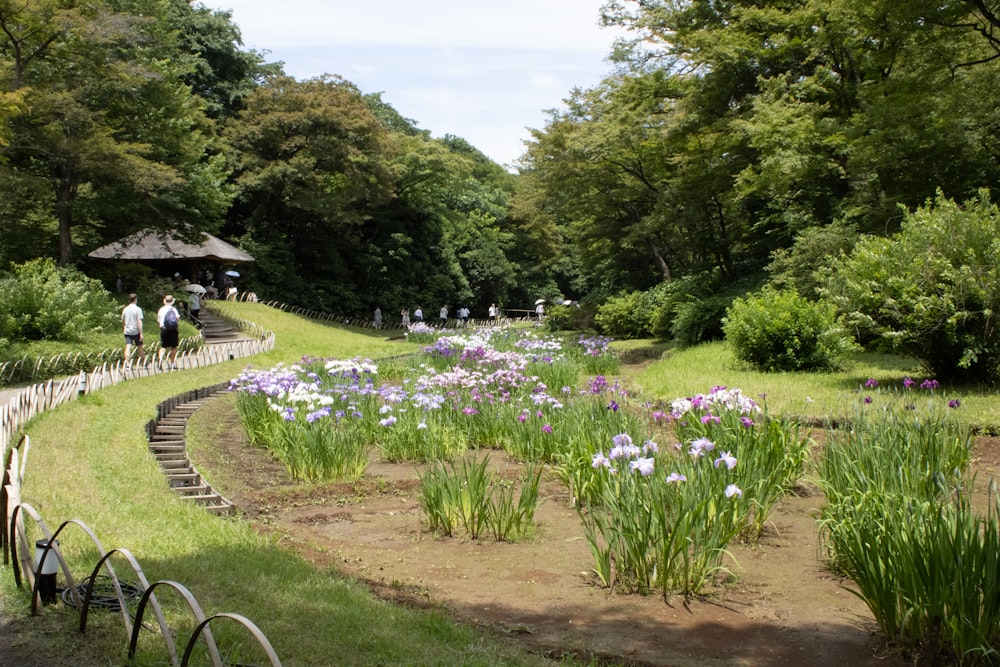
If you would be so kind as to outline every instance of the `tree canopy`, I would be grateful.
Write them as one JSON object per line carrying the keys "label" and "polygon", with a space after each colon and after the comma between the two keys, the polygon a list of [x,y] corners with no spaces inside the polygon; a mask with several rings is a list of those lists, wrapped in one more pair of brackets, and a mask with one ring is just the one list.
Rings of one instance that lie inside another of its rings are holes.
{"label": "tree canopy", "polygon": [[527,307],[538,298],[574,298],[589,303],[672,284],[669,310],[707,322],[721,310],[715,300],[709,314],[693,312],[691,303],[766,280],[766,272],[816,299],[820,281],[794,262],[829,263],[825,253],[849,249],[856,234],[890,235],[930,196],[962,202],[996,186],[1000,171],[997,16],[992,4],[966,0],[895,2],[888,0],[609,0],[600,18],[626,31],[612,54],[615,71],[595,87],[568,91],[564,105],[533,131],[516,174],[505,171],[460,136],[433,136],[382,99],[333,74],[299,82],[255,51],[245,49],[231,15],[182,0],[41,0],[0,2],[0,265],[49,256],[63,265],[82,265],[86,252],[143,228],[217,232],[259,259],[244,275],[244,287],[286,302],[345,312],[465,305],[480,313],[491,303]]}

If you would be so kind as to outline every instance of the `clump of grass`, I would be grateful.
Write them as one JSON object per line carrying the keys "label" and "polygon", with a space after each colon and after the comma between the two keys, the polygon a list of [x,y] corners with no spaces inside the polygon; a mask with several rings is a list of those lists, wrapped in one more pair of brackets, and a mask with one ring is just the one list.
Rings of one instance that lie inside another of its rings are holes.
{"label": "clump of grass", "polygon": [[470,539],[477,540],[488,534],[498,541],[517,541],[530,534],[534,526],[534,515],[539,501],[538,492],[542,471],[541,465],[529,464],[519,486],[490,474],[488,470],[489,455],[477,460],[464,459],[446,464],[436,461],[420,476],[422,509],[430,530],[451,537],[460,527]]}
{"label": "clump of grass", "polygon": [[820,523],[832,564],[856,582],[858,596],[868,605],[886,638],[920,654],[932,661],[947,659],[963,664],[993,663],[1000,634],[1000,538],[996,497],[991,486],[986,516],[974,510],[968,498],[971,437],[967,428],[940,414],[871,403],[859,406],[851,423],[828,440],[818,467],[821,485],[829,501],[821,513]]}

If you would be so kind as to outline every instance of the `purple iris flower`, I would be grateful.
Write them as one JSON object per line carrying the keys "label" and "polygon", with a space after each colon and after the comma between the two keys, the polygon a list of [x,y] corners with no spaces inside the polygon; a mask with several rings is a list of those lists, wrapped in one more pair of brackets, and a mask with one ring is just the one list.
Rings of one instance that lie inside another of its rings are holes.
{"label": "purple iris flower", "polygon": [[718,468],[722,464],[724,463],[728,469],[733,469],[737,464],[737,460],[729,451],[721,453],[723,454],[720,457],[714,461],[714,467]]}
{"label": "purple iris flower", "polygon": [[633,471],[639,471],[643,477],[648,477],[653,473],[654,467],[654,457],[649,457],[647,458],[640,458],[630,462],[630,469]]}

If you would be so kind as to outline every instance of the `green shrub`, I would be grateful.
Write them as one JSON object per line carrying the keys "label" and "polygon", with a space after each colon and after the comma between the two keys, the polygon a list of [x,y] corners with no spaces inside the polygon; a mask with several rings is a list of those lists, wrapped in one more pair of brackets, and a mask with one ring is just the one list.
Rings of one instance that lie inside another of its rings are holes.
{"label": "green shrub", "polygon": [[842,367],[856,347],[855,343],[839,324],[834,307],[826,302],[811,302],[791,290],[776,290],[766,286],[761,292],[735,300],[730,307],[723,327],[726,338],[738,359],[761,369],[775,371],[830,370]]}
{"label": "green shrub", "polygon": [[941,380],[980,382],[1000,381],[1000,338],[996,330],[997,314],[1000,310],[1000,212],[983,190],[978,197],[960,206],[942,195],[913,212],[906,212],[900,232],[891,238],[867,237],[861,240],[850,255],[835,262],[826,289],[827,296],[845,316],[845,323],[858,329],[859,335],[874,335],[898,351],[922,361],[929,373]]}
{"label": "green shrub", "polygon": [[662,298],[662,291],[651,290],[646,292],[632,292],[610,298],[598,308],[594,321],[601,333],[620,339],[646,338],[653,336],[652,317],[658,306],[658,300]]}
{"label": "green shrub", "polygon": [[761,277],[756,275],[734,281],[725,277],[718,270],[686,276],[660,286],[661,294],[651,318],[653,335],[661,339],[673,340],[683,345],[691,345],[723,338],[722,322],[729,306],[735,298],[755,289],[761,284]]}
{"label": "green shrub", "polygon": [[780,249],[773,254],[771,264],[766,268],[771,277],[771,284],[780,289],[790,289],[811,300],[817,300],[821,295],[821,290],[824,281],[823,270],[829,263],[830,259],[838,257],[851,251],[859,238],[858,232],[853,225],[845,222],[835,222],[828,225],[809,228],[797,234],[793,246],[787,249]]}
{"label": "green shrub", "polygon": [[687,302],[704,298],[710,295],[715,281],[712,274],[701,273],[687,276],[665,283],[660,286],[663,295],[656,309],[651,317],[651,327],[654,336],[660,339],[673,339],[672,327],[679,307]]}
{"label": "green shrub", "polygon": [[36,340],[79,341],[92,332],[109,332],[117,326],[119,307],[100,283],[71,268],[58,268],[51,259],[37,259],[15,267],[13,275],[0,279],[0,337],[13,341]]}
{"label": "green shrub", "polygon": [[719,339],[723,337],[722,321],[733,298],[732,294],[719,294],[700,299],[693,299],[678,305],[670,328],[672,337],[676,341],[684,345],[692,345],[702,342]]}
{"label": "green shrub", "polygon": [[560,305],[552,306],[545,311],[545,325],[548,331],[554,332],[565,331],[577,331],[591,328],[593,324],[591,313],[578,306]]}

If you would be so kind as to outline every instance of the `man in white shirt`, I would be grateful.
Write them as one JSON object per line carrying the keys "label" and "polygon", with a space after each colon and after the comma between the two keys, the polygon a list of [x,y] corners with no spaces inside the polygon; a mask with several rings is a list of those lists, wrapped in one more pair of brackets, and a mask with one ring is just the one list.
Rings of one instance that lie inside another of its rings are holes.
{"label": "man in white shirt", "polygon": [[123,331],[125,340],[124,357],[124,364],[127,369],[131,364],[131,351],[132,345],[136,345],[137,356],[140,360],[143,356],[143,312],[137,304],[137,295],[133,293],[129,295],[129,302],[122,312]]}

